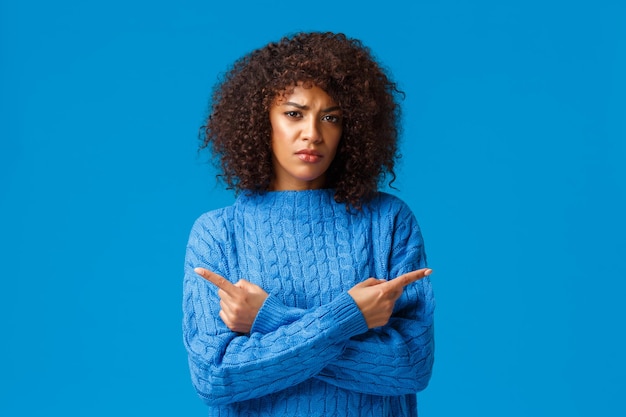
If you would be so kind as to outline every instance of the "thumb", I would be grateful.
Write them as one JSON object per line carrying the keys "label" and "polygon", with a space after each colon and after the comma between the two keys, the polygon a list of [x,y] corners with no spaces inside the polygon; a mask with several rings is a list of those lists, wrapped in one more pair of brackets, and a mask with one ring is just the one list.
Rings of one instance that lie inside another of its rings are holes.
{"label": "thumb", "polygon": [[243,279],[241,279],[234,285],[239,288],[243,291],[249,294],[263,294],[267,295],[267,292],[261,287],[253,283]]}
{"label": "thumb", "polygon": [[369,278],[364,281],[358,284],[357,285],[357,286],[368,287],[378,285],[387,281],[374,278]]}
{"label": "thumb", "polygon": [[252,284],[248,281],[244,279],[240,279],[237,283],[233,284],[237,287],[243,289],[249,289]]}

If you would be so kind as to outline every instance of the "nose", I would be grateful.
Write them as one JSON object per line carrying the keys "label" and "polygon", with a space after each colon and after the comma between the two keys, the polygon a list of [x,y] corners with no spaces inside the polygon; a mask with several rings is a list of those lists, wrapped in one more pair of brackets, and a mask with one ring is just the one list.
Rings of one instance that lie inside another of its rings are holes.
{"label": "nose", "polygon": [[315,118],[310,118],[306,123],[303,129],[303,139],[306,141],[310,141],[313,143],[318,143],[323,140],[321,131],[319,123],[321,123]]}

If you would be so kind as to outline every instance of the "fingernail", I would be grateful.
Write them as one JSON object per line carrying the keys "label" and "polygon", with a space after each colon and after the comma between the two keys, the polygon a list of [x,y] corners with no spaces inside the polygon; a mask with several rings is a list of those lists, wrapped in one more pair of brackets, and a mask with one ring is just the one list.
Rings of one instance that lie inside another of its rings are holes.
{"label": "fingernail", "polygon": [[425,276],[427,276],[431,274],[432,273],[432,269],[427,269],[424,273]]}

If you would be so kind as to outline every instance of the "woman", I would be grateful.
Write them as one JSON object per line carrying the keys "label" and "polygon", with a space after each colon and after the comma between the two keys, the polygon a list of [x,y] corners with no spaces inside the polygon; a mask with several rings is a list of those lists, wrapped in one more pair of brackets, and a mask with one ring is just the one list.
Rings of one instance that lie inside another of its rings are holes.
{"label": "woman", "polygon": [[204,214],[194,223],[187,249],[184,286],[184,339],[194,386],[213,416],[417,416],[416,393],[427,386],[433,365],[433,315],[434,303],[421,233],[413,214],[401,200],[376,189],[387,173],[394,179],[399,113],[396,86],[359,41],[330,33],[300,33],[252,52],[237,61],[214,91],[210,115],[203,130],[204,146],[210,147],[220,163],[226,183],[239,193],[234,205]]}

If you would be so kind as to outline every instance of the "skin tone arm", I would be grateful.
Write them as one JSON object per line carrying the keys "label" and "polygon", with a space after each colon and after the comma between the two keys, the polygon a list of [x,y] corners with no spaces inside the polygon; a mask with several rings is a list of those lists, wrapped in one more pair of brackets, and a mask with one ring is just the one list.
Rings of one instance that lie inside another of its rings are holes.
{"label": "skin tone arm", "polygon": [[[268,295],[262,288],[245,280],[241,280],[233,284],[221,276],[203,268],[194,268],[195,272],[219,288],[218,293],[221,309],[219,315],[228,328],[236,332],[245,333],[249,332],[258,312]],[[411,283],[431,274],[432,270],[428,268],[424,268],[407,273],[388,281],[370,278],[352,287],[348,293],[354,300],[364,317],[369,329],[387,324],[392,313],[396,301],[401,295],[405,286]]]}

